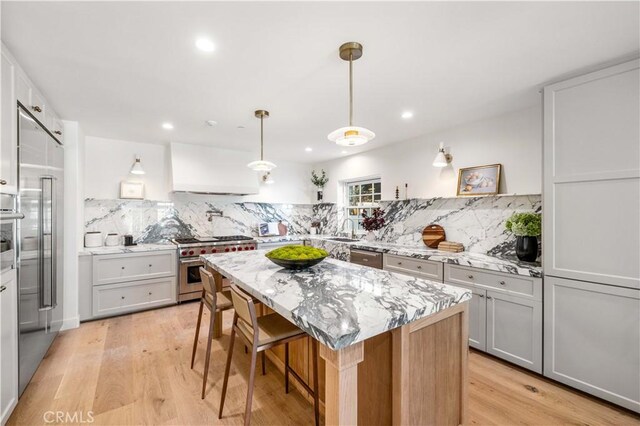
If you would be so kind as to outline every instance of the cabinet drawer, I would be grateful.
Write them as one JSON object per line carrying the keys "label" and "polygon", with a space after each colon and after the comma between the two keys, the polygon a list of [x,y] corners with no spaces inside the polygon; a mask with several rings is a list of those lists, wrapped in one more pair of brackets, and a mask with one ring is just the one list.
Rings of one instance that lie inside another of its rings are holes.
{"label": "cabinet drawer", "polygon": [[537,278],[512,275],[513,274],[495,273],[480,269],[447,264],[445,267],[445,280],[455,284],[478,285],[504,291],[508,293],[520,296],[527,296],[541,301],[542,295],[542,288],[541,279]]}
{"label": "cabinet drawer", "polygon": [[93,286],[93,308],[92,312],[94,317],[106,316],[120,314],[175,303],[177,290],[175,277],[167,277],[161,279],[137,281],[97,286]]}
{"label": "cabinet drawer", "polygon": [[384,255],[384,269],[391,271],[411,275],[416,277],[441,281],[443,280],[443,264],[440,262],[418,259],[394,255]]}
{"label": "cabinet drawer", "polygon": [[143,279],[155,278],[176,275],[176,260],[174,251],[161,251],[157,252],[133,253],[110,255],[97,255],[93,256],[93,285],[101,285]]}
{"label": "cabinet drawer", "polygon": [[383,265],[382,260],[383,256],[382,253],[373,252],[358,250],[350,250],[350,262],[355,264],[372,267],[378,269],[382,269]]}

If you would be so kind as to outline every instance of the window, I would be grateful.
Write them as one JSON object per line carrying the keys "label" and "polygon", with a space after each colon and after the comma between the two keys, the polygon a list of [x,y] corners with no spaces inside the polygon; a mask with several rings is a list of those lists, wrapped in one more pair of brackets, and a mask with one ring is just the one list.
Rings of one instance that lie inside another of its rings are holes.
{"label": "window", "polygon": [[371,215],[373,210],[378,207],[381,199],[381,183],[380,179],[371,179],[365,181],[349,182],[345,184],[345,195],[346,217],[353,220],[356,225],[355,231],[363,231],[362,222],[362,212],[366,211],[368,215]]}

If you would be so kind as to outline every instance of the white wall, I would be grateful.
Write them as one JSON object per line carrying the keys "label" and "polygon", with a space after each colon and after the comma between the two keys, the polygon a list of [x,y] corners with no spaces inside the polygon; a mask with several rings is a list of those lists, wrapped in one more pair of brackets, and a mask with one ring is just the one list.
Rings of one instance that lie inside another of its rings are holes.
{"label": "white wall", "polygon": [[[500,193],[541,194],[542,152],[542,127],[541,106],[531,108],[464,125],[448,130],[426,135],[406,142],[392,145],[332,161],[315,164],[313,169],[326,171],[330,180],[325,190],[325,202],[341,202],[341,181],[365,177],[378,176],[382,178],[382,199],[389,200],[394,199],[396,185],[400,187],[400,197],[404,199],[404,184],[408,183],[408,198],[423,198],[455,196],[458,169],[471,166],[501,163],[503,170],[500,188]],[[453,163],[448,167],[440,169],[431,166],[440,141],[444,142],[448,152],[453,155]]]}
{"label": "white wall", "polygon": [[71,121],[63,121],[64,127],[62,132],[65,136],[64,145],[64,159],[65,163],[64,176],[64,232],[64,277],[63,330],[79,326],[78,299],[78,252],[83,246],[84,222],[83,179],[77,178],[84,175],[84,135],[78,123]]}
{"label": "white wall", "polygon": [[[175,195],[170,192],[171,187],[170,151],[168,146],[87,136],[85,155],[85,179],[84,198],[115,199],[119,197],[119,186],[121,181],[137,181],[145,183],[145,198],[151,200],[170,200],[176,197],[199,199],[225,200],[241,202],[310,203],[314,188],[309,182],[311,167],[307,165],[277,161],[278,166],[273,172],[275,183],[271,185],[261,185],[260,193],[252,196],[243,196],[183,195]],[[140,156],[145,175],[138,176],[128,173],[136,155]]]}

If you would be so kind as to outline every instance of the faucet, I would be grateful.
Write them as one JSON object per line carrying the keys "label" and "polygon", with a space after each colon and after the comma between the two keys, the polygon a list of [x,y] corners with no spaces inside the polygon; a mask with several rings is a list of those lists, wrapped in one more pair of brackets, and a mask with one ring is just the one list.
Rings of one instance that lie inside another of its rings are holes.
{"label": "faucet", "polygon": [[340,228],[343,234],[348,234],[345,232],[343,232],[345,223],[350,222],[351,222],[351,237],[352,239],[356,239],[355,228],[355,222],[353,219],[349,218],[345,218],[342,223],[341,228]]}

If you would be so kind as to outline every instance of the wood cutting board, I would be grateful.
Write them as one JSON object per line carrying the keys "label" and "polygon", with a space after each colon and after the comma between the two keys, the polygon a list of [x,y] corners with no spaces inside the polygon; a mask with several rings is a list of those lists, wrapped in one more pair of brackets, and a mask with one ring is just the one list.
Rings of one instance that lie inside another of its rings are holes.
{"label": "wood cutting board", "polygon": [[424,228],[422,233],[422,237],[423,241],[428,247],[432,248],[437,249],[440,242],[444,241],[446,237],[444,229],[439,225],[435,224],[431,224]]}

